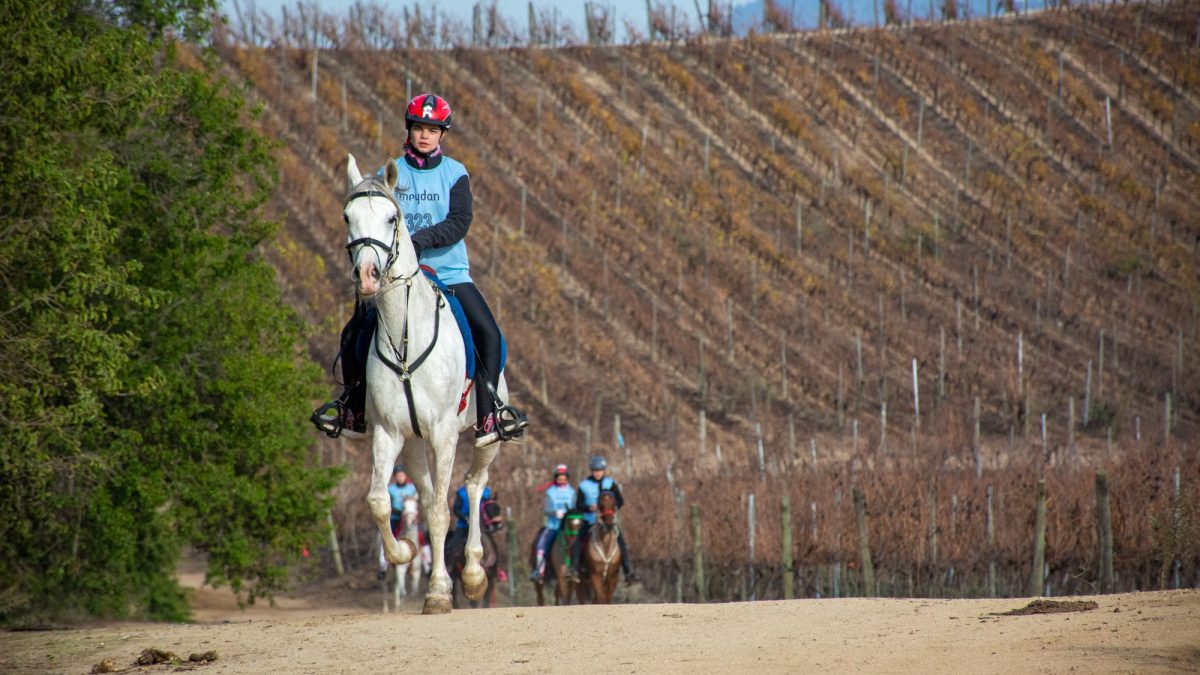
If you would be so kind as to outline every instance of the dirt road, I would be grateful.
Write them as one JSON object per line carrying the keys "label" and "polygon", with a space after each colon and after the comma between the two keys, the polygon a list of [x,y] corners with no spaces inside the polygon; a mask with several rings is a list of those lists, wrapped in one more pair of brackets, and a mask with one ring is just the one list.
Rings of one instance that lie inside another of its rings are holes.
{"label": "dirt road", "polygon": [[[666,604],[464,610],[445,616],[419,616],[419,603],[390,616],[360,606],[335,607],[296,597],[240,613],[228,592],[205,590],[197,593],[199,623],[186,625],[123,623],[57,631],[0,633],[0,672],[87,673],[106,657],[123,672],[165,673],[192,668],[201,673],[324,673],[481,671],[491,673],[556,672],[579,669],[579,656],[589,653],[598,672],[999,672],[1200,672],[1200,591],[1181,591],[1092,597],[1099,605],[1091,611],[1020,616],[992,615],[1027,605],[1027,600],[939,600],[847,599],[700,605]],[[218,660],[204,665],[132,666],[145,648],[168,650],[186,659],[189,654],[216,650]]]}

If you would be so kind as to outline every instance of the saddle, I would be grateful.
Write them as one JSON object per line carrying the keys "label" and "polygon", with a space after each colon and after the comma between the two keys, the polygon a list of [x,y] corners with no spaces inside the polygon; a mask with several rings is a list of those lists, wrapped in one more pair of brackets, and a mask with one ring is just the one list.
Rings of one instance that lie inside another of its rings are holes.
{"label": "saddle", "polygon": [[[472,389],[477,363],[477,355],[472,335],[466,315],[460,302],[452,290],[441,281],[432,268],[422,265],[420,269],[431,282],[438,288],[449,305],[463,339],[466,359],[466,365],[464,377],[466,381],[464,390],[460,400],[458,412],[462,412],[468,404],[468,395]],[[366,310],[354,348],[359,363],[365,364],[369,356],[372,341],[378,325],[378,316],[375,307],[371,306]],[[500,371],[503,372],[506,362],[507,351],[505,338],[501,335]]]}

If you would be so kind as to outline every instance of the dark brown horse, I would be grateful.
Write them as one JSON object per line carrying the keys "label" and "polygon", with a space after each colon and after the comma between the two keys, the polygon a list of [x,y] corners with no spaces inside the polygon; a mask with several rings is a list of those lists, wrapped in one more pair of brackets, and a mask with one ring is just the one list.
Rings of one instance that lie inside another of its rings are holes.
{"label": "dark brown horse", "polygon": [[597,604],[610,604],[616,588],[621,561],[621,554],[618,542],[619,528],[616,522],[616,503],[614,493],[605,491],[601,493],[597,503],[598,520],[591,528],[582,553],[586,567],[586,573],[592,593],[593,602]]}
{"label": "dark brown horse", "polygon": [[[538,606],[545,606],[544,585],[551,580],[556,580],[555,591],[555,605],[571,604],[571,597],[579,590],[577,580],[573,579],[569,573],[568,562],[576,540],[581,531],[581,520],[577,517],[569,517],[564,520],[563,525],[545,553],[546,558],[545,575],[541,581],[534,581]],[[530,557],[531,567],[537,567],[537,538],[535,538]],[[583,603],[582,594],[578,602]]]}
{"label": "dark brown horse", "polygon": [[[497,578],[501,557],[493,534],[503,531],[504,523],[499,504],[494,498],[483,501],[480,511],[481,523],[481,543],[483,547],[483,556],[481,562],[487,578],[486,590],[480,600],[467,600],[470,608],[478,608],[482,602],[484,609],[496,606]],[[451,599],[454,610],[459,608],[458,597],[461,590],[461,574],[466,562],[465,558],[466,534],[457,532],[455,536],[447,541],[446,558],[452,583]]]}

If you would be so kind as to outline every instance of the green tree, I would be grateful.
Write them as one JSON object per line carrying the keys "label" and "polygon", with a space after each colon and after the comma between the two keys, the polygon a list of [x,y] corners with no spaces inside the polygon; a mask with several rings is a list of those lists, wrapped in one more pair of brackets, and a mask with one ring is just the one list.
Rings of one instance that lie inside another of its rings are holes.
{"label": "green tree", "polygon": [[207,2],[88,2],[11,0],[0,6],[0,27],[7,38],[0,48],[0,159],[0,372],[0,615],[0,622],[76,614],[184,618],[187,609],[173,573],[183,545],[208,553],[210,580],[229,583],[251,601],[283,587],[303,547],[316,545],[337,471],[315,465],[303,420],[318,391],[318,373],[301,348],[302,323],[282,302],[272,271],[254,250],[278,228],[256,214],[277,181],[269,143],[246,126],[250,115],[239,93],[212,68],[182,65],[175,42],[161,37],[171,25],[190,35],[202,25]]}

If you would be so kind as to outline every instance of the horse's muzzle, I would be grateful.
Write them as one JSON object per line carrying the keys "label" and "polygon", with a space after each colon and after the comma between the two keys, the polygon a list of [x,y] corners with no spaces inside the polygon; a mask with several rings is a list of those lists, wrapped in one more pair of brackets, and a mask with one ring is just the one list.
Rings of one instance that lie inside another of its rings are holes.
{"label": "horse's muzzle", "polygon": [[371,296],[378,292],[380,287],[380,272],[378,267],[374,262],[368,261],[354,267],[353,276],[361,295],[366,296]]}

